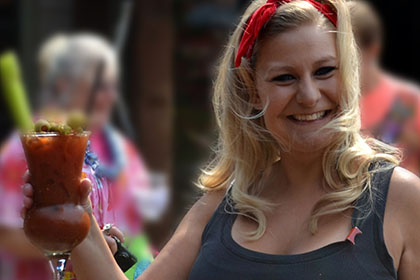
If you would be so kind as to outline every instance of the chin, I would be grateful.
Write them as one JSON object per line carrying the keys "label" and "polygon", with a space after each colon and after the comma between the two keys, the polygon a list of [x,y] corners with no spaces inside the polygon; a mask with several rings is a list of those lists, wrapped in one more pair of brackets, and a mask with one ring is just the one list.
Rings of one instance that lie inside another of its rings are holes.
{"label": "chin", "polygon": [[289,135],[288,139],[278,140],[281,147],[283,147],[282,151],[291,153],[295,152],[304,153],[314,153],[318,152],[323,151],[329,147],[333,142],[334,137],[332,133],[324,132],[316,132],[318,133],[313,133],[294,135]]}

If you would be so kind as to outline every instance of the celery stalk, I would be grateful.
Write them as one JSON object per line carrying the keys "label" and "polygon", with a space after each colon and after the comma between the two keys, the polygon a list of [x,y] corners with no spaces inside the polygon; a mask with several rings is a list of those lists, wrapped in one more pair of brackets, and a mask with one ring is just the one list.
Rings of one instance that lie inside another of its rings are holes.
{"label": "celery stalk", "polygon": [[19,67],[19,63],[16,54],[13,52],[9,51],[4,53],[0,57],[0,71],[1,81],[3,85],[3,91],[6,102],[12,115],[14,121],[18,128],[23,131],[33,130],[33,125],[30,108],[28,102],[27,97],[22,80]]}

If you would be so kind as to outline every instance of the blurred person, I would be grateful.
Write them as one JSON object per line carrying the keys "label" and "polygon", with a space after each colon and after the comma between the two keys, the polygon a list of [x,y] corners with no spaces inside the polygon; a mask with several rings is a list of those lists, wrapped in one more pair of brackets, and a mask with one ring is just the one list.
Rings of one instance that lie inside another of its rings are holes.
{"label": "blurred person", "polygon": [[381,66],[380,62],[383,45],[384,30],[381,20],[374,8],[367,1],[351,1],[347,3],[350,9],[354,34],[360,51],[361,61],[361,86],[362,90],[361,105],[361,111],[362,131],[386,143],[399,147],[403,152],[402,166],[420,176],[420,87],[413,83],[386,72]]}
{"label": "blurred person", "polygon": [[[219,134],[215,155],[201,175],[198,184],[206,193],[187,213],[169,242],[138,280],[159,279],[221,280],[242,279],[298,279],[302,280],[325,279],[351,280],[356,279],[416,279],[420,270],[420,241],[418,234],[420,227],[420,179],[410,172],[397,166],[399,162],[398,149],[372,138],[362,136],[360,130],[359,98],[360,90],[357,50],[352,31],[349,10],[344,0],[311,0],[265,1],[252,1],[232,35],[222,58],[215,83],[213,102]],[[94,217],[91,215],[92,226],[87,238],[71,252],[73,264],[80,280],[101,279],[125,279],[110,255]],[[31,207],[32,186],[26,183],[23,191],[26,197],[24,212]],[[87,212],[91,207],[85,194],[81,199]],[[89,180],[83,180],[80,187],[86,191],[89,187]]]}
{"label": "blurred person", "polygon": [[[114,224],[115,228],[109,233],[124,232],[130,239],[130,249],[139,259],[138,264],[127,272],[127,276],[131,279],[145,268],[152,261],[152,252],[147,240],[142,231],[142,220],[144,215],[155,219],[164,209],[161,201],[158,208],[151,214],[147,212],[143,215],[139,210],[145,210],[137,204],[149,201],[165,195],[165,190],[152,188],[150,175],[141,157],[133,144],[113,127],[109,122],[113,106],[117,98],[119,73],[115,52],[106,40],[94,34],[76,34],[68,36],[62,35],[54,36],[42,46],[39,56],[41,83],[41,101],[40,116],[58,116],[60,111],[88,111],[88,128],[91,132],[83,170],[94,184],[90,197],[93,207],[93,212],[101,228],[108,224]],[[27,261],[25,257],[37,257],[36,253],[23,235],[21,218],[18,216],[21,205],[20,187],[26,167],[25,159],[18,135],[15,132],[3,146],[0,155],[0,248],[2,254],[0,275],[8,273],[0,279],[21,280],[50,279],[51,275],[49,269],[33,260]],[[99,62],[103,67],[96,94],[92,89],[98,70]],[[107,237],[110,247],[115,250],[116,245],[114,240]],[[69,270],[67,278],[71,280],[75,277]],[[3,270],[5,263],[8,268]]]}

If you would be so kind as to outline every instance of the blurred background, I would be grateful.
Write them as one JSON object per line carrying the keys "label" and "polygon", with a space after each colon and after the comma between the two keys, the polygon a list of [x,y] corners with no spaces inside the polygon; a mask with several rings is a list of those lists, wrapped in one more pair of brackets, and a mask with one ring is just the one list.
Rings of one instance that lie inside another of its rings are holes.
{"label": "blurred background", "polygon": [[[199,195],[193,183],[210,154],[210,146],[215,140],[215,130],[210,102],[215,66],[229,35],[249,1],[245,0],[163,0],[159,1],[87,0],[0,0],[0,52],[10,49],[16,50],[20,58],[26,88],[33,108],[38,105],[39,78],[37,60],[37,53],[42,42],[58,32],[88,31],[98,33],[114,43],[118,40],[118,27],[124,15],[128,18],[127,32],[121,50],[121,101],[114,111],[113,123],[136,144],[150,170],[166,176],[172,197],[169,209],[159,221],[148,225],[147,232],[158,250],[165,242],[182,216]],[[382,63],[384,68],[414,81],[420,77],[420,56],[419,52],[420,38],[420,26],[416,10],[411,7],[412,1],[392,1],[376,0],[371,2],[382,18],[385,28],[385,40]],[[4,141],[14,128],[4,101],[0,97],[0,141]]]}

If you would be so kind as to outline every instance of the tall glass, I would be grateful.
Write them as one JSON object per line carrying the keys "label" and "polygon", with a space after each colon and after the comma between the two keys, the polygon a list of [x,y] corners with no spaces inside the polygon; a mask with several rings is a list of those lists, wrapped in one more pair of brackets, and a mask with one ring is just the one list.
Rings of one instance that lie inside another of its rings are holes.
{"label": "tall glass", "polygon": [[80,204],[80,194],[79,189],[85,152],[89,135],[89,131],[77,134],[62,135],[54,133],[26,133],[21,135],[21,140],[24,150],[30,174],[30,182],[34,188],[33,205],[27,212],[24,222],[24,231],[29,240],[37,247],[42,250],[49,260],[55,279],[64,279],[65,265],[72,249],[80,243],[86,236],[90,227],[90,219],[88,214]]}

